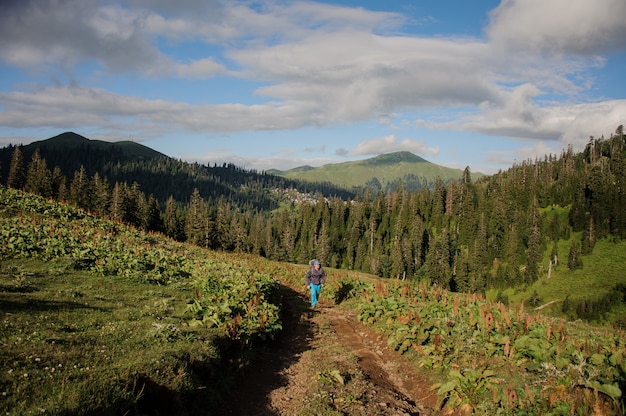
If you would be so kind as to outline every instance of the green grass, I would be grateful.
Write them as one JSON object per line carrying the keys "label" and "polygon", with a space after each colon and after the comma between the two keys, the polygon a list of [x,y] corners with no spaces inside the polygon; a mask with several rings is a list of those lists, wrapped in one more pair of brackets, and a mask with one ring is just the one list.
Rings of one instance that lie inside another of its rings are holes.
{"label": "green grass", "polygon": [[[399,179],[403,179],[406,175],[411,174],[421,177],[425,177],[434,182],[438,176],[445,182],[452,179],[459,179],[462,175],[462,170],[448,168],[434,164],[408,152],[396,152],[361,161],[328,164],[318,168],[306,169],[297,168],[287,171],[273,171],[278,175],[294,179],[312,182],[326,182],[347,188],[365,186],[370,179],[376,177],[383,187]],[[477,179],[482,174],[472,174],[473,178]]]}
{"label": "green grass", "polygon": [[[623,269],[626,264],[626,241],[614,241],[607,238],[596,242],[592,254],[582,256],[583,268],[571,271],[567,265],[567,258],[572,241],[579,240],[579,234],[572,234],[571,239],[566,241],[561,240],[558,245],[559,263],[552,268],[551,278],[548,278],[548,255],[551,249],[547,250],[544,260],[544,265],[540,271],[541,275],[538,281],[522,290],[509,289],[503,293],[509,295],[509,301],[513,304],[519,304],[523,302],[528,306],[530,297],[536,292],[539,298],[539,303],[543,305],[554,302],[540,311],[553,316],[569,318],[562,310],[564,300],[568,297],[571,304],[575,305],[584,300],[598,300],[613,290],[617,284],[626,284],[626,274]],[[626,320],[626,307],[616,307],[595,323],[602,324],[615,324]],[[495,291],[491,291],[490,296],[494,295]]]}
{"label": "green grass", "polygon": [[221,407],[235,388],[235,379],[255,355],[255,351],[281,329],[278,285],[273,276],[304,276],[305,266],[284,266],[253,256],[213,252],[191,245],[178,243],[158,234],[146,234],[127,226],[102,219],[64,204],[0,187],[0,393],[0,413],[8,414],[103,415],[134,414],[211,414]]}
{"label": "green grass", "polygon": [[[193,297],[193,290],[184,283],[165,286],[130,281],[119,277],[104,277],[91,273],[74,271],[62,262],[45,263],[33,260],[3,260],[0,269],[0,308],[1,312],[0,363],[0,414],[112,414],[150,412],[155,409],[176,413],[207,410],[215,406],[221,390],[208,383],[220,358],[217,335],[211,329],[186,327],[187,301]],[[214,385],[228,385],[222,380]]]}

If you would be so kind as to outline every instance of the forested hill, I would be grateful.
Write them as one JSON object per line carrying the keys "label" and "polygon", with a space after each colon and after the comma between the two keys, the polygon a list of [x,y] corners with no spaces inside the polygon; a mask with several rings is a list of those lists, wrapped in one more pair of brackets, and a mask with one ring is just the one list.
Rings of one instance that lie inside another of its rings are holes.
{"label": "forested hill", "polygon": [[[162,204],[171,196],[176,202],[187,203],[196,188],[202,197],[211,200],[224,198],[230,202],[245,209],[271,210],[277,207],[278,203],[268,190],[279,188],[296,188],[303,193],[320,194],[328,197],[337,196],[344,198],[354,197],[353,193],[327,183],[306,183],[269,174],[240,168],[232,164],[226,164],[210,166],[176,160],[141,144],[130,141],[110,142],[91,140],[72,132],[67,132],[46,140],[34,142],[25,146],[20,146],[23,166],[25,170],[31,163],[36,148],[39,153],[38,158],[45,160],[47,168],[51,170],[58,168],[54,175],[57,181],[61,174],[71,181],[76,175],[90,178],[96,174],[112,188],[116,182],[130,186],[136,183],[144,194],[153,196]],[[1,182],[7,183],[12,158],[16,146],[8,146],[0,150]]]}
{"label": "forested hill", "polygon": [[[486,293],[494,290],[535,306],[542,302],[553,305],[541,311],[559,314],[572,319],[619,319],[626,328],[626,277],[623,273],[626,255],[626,137],[620,125],[610,138],[592,139],[581,153],[570,148],[557,155],[547,155],[542,159],[524,161],[504,171],[474,181],[468,167],[464,170],[461,178],[447,183],[438,178],[433,186],[411,191],[399,187],[389,192],[365,192],[349,199],[341,196],[331,197],[302,198],[300,193],[288,194],[289,180],[271,175],[245,171],[232,166],[209,167],[183,163],[167,158],[142,159],[131,162],[106,163],[91,176],[82,170],[65,180],[55,168],[53,173],[36,151],[29,161],[11,159],[11,168],[6,180],[7,186],[63,200],[95,213],[208,248],[249,253],[280,261],[306,263],[312,258],[319,258],[325,266],[365,272],[388,278],[425,279],[446,289],[459,292]],[[276,205],[282,196],[267,191],[269,185],[286,193],[292,204],[269,214],[258,207]],[[163,190],[168,194],[180,193],[180,202],[168,197],[164,208],[148,192]],[[14,169],[16,165],[27,167],[26,171]]]}
{"label": "forested hill", "polygon": [[[34,142],[26,146],[25,149],[28,153],[38,147],[42,155],[53,154],[60,151],[65,152],[69,160],[65,161],[68,167],[74,171],[80,168],[80,163],[84,162],[85,157],[95,157],[93,165],[96,165],[110,161],[123,162],[141,159],[145,160],[162,158],[167,156],[148,147],[130,140],[126,141],[121,141],[113,143],[104,141],[89,139],[73,132],[65,132],[49,139]],[[85,168],[89,169],[91,164],[87,164]]]}

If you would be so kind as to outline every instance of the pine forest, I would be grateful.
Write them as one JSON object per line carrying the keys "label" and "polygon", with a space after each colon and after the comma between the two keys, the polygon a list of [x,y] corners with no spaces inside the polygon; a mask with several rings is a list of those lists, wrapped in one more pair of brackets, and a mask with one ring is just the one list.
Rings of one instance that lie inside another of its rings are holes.
{"label": "pine forest", "polygon": [[[312,258],[318,258],[329,267],[370,273],[384,278],[425,280],[453,292],[480,293],[497,292],[500,301],[505,301],[507,289],[527,287],[558,268],[574,271],[582,267],[585,259],[600,241],[614,244],[626,238],[626,139],[622,126],[609,138],[591,138],[582,152],[576,152],[570,147],[558,155],[547,155],[542,159],[523,161],[504,171],[472,181],[470,169],[466,168],[460,180],[436,181],[433,186],[407,190],[400,181],[395,190],[386,192],[363,189],[342,190],[329,184],[307,184],[228,165],[211,167],[174,161],[166,157],[112,163],[99,161],[69,169],[60,159],[48,160],[36,149],[27,158],[23,146],[10,147],[10,165],[4,167],[2,181],[8,187],[71,203],[92,213],[148,231],[162,233],[177,240],[216,250],[247,253],[285,262],[306,263]],[[562,311],[572,318],[601,319],[602,312],[624,303],[625,285],[614,285],[603,297],[564,304]],[[526,301],[539,305],[540,300],[531,298]]]}

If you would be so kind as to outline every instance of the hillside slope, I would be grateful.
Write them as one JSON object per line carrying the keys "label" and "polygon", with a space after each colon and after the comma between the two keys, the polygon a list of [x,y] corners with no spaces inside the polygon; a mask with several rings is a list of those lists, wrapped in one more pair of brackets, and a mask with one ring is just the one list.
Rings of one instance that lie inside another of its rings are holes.
{"label": "hillside slope", "polygon": [[157,234],[145,234],[59,203],[0,187],[0,237],[9,244],[0,245],[0,310],[5,317],[0,342],[1,413],[22,414],[277,414],[284,415],[475,414],[622,415],[626,340],[622,333],[549,318],[484,299],[481,295],[452,293],[423,281],[378,279],[371,276],[329,268],[320,308],[309,309],[303,276],[307,266],[273,262],[255,256],[217,252],[176,243]]}
{"label": "hillside slope", "polygon": [[[408,191],[418,190],[424,187],[432,187],[438,177],[445,183],[462,177],[463,170],[449,168],[432,163],[410,152],[402,151],[387,154],[383,154],[373,158],[364,160],[324,165],[318,168],[307,166],[300,167],[285,171],[270,171],[271,173],[288,178],[312,182],[327,182],[348,188],[355,188],[367,187],[375,191],[382,190],[394,190],[399,182],[402,182],[403,188]],[[474,180],[484,175],[476,173],[471,175]]]}
{"label": "hillside slope", "polygon": [[[325,196],[339,196],[343,198],[352,198],[354,194],[334,186],[305,184],[289,179],[255,171],[242,169],[232,164],[226,164],[210,166],[187,162],[170,157],[141,144],[131,141],[109,142],[89,139],[73,132],[66,132],[49,139],[34,142],[20,147],[25,171],[31,162],[33,154],[37,148],[50,171],[57,167],[68,180],[72,180],[76,172],[83,168],[88,178],[98,173],[101,178],[106,178],[111,187],[117,182],[130,184],[137,182],[146,197],[151,194],[163,204],[171,195],[177,202],[187,203],[196,188],[203,198],[215,200],[223,198],[237,206],[265,210],[271,210],[277,207],[276,195],[271,192],[275,189],[296,188],[305,193],[320,193]],[[0,149],[0,179],[6,184],[15,147],[10,146]]]}
{"label": "hillside slope", "polygon": [[139,143],[130,140],[114,142],[110,142],[98,140],[92,140],[73,132],[65,132],[46,140],[32,142],[24,148],[29,152],[38,147],[42,152],[46,152],[55,150],[60,151],[71,151],[77,148],[82,148],[91,151],[109,151],[113,150],[119,156],[121,161],[140,159],[153,159],[168,156]]}

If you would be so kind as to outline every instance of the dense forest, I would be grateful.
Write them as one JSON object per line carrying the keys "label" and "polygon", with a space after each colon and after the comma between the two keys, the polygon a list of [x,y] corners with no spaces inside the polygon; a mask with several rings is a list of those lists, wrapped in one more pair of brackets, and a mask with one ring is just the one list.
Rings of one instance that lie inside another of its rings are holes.
{"label": "dense forest", "polygon": [[[70,200],[65,194],[71,181],[76,177],[79,181],[95,179],[94,187],[88,193],[101,186],[114,188],[115,184],[128,184],[161,202],[161,206],[170,197],[180,204],[188,203],[193,192],[196,188],[205,200],[212,204],[219,198],[224,198],[242,210],[272,211],[278,207],[278,200],[266,190],[297,188],[303,192],[337,196],[345,199],[354,197],[355,193],[328,183],[317,183],[313,184],[237,167],[233,164],[207,165],[186,162],[171,158],[144,146],[133,142],[110,143],[87,139],[74,133],[67,132],[53,138],[25,146],[10,146],[0,149],[0,176],[5,184],[11,174],[10,170],[15,157],[15,162],[26,167],[31,163],[40,164],[41,176],[50,176],[51,190],[43,189],[38,192],[58,198]],[[22,174],[15,170],[13,174],[19,188]],[[49,165],[52,172],[46,174]],[[112,191],[103,189],[104,194]],[[104,213],[106,208],[97,210]],[[13,155],[17,149],[19,154]]]}
{"label": "dense forest", "polygon": [[[281,261],[304,263],[315,256],[331,267],[362,271],[390,278],[427,278],[444,288],[461,292],[484,292],[490,288],[504,288],[533,283],[556,261],[564,261],[571,270],[581,266],[581,256],[592,252],[595,242],[604,238],[626,238],[626,160],[624,131],[621,125],[610,138],[590,139],[583,151],[576,153],[570,147],[559,155],[547,155],[541,160],[529,160],[472,183],[469,167],[465,169],[462,179],[444,184],[441,180],[418,191],[406,191],[400,181],[394,191],[373,193],[368,190],[356,195],[344,194],[327,197],[318,192],[313,200],[302,198],[309,190],[301,189],[286,202],[285,190],[300,185],[267,175],[267,182],[245,181],[251,173],[230,165],[211,168],[190,164],[179,177],[181,162],[168,162],[163,159],[117,164],[104,174],[96,172],[90,176],[82,166],[68,179],[58,166],[51,170],[37,150],[26,162],[19,146],[14,148],[6,180],[7,186],[66,201],[104,216],[212,249],[250,253]],[[153,176],[140,176],[155,181],[170,193],[167,197],[144,194],[132,172],[154,172]],[[200,176],[212,175],[212,191],[201,188],[189,172],[196,172]],[[567,253],[558,253],[558,240],[568,240],[576,235]],[[215,192],[215,182],[237,189],[237,193]],[[179,193],[193,186],[188,195]]]}

